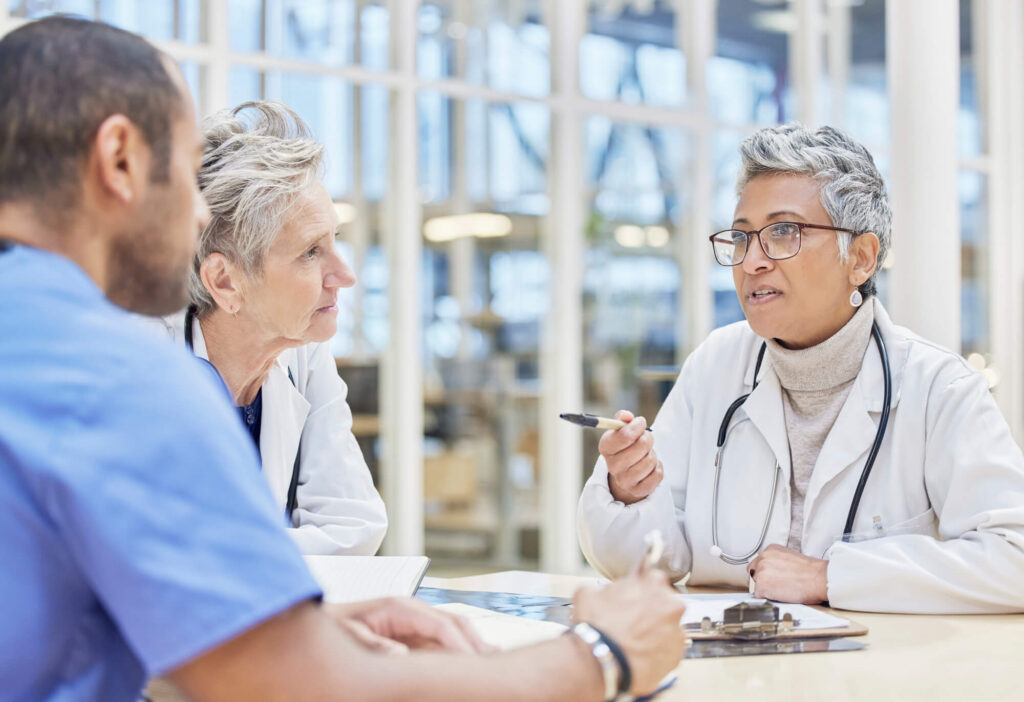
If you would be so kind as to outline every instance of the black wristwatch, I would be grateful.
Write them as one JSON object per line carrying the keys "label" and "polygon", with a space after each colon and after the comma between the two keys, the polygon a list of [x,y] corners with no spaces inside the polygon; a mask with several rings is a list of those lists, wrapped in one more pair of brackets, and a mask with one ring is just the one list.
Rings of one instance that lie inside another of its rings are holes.
{"label": "black wristwatch", "polygon": [[606,635],[588,623],[580,622],[573,626],[569,631],[584,641],[590,648],[592,653],[600,665],[604,682],[604,702],[620,702],[631,698],[627,695],[631,682],[631,675],[628,664],[620,648]]}

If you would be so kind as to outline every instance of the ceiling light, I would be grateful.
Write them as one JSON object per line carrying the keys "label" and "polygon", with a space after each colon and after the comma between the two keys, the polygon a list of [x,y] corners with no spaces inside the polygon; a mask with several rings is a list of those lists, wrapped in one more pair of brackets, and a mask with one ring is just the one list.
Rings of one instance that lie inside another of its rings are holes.
{"label": "ceiling light", "polygon": [[616,228],[614,235],[616,242],[620,245],[627,248],[638,248],[643,246],[645,241],[645,233],[643,228],[635,225],[622,225]]}
{"label": "ceiling light", "polygon": [[654,248],[660,248],[666,246],[670,240],[670,232],[665,226],[650,226],[645,228],[646,234],[647,245]]}
{"label": "ceiling light", "polygon": [[754,13],[751,17],[751,23],[754,27],[763,31],[785,34],[794,33],[797,29],[799,22],[797,16],[794,12],[787,10],[765,10]]}
{"label": "ceiling light", "polygon": [[512,222],[506,215],[491,213],[467,213],[456,215],[435,217],[428,220],[424,223],[423,230],[424,236],[428,241],[440,243],[466,237],[490,238],[506,236],[512,232]]}

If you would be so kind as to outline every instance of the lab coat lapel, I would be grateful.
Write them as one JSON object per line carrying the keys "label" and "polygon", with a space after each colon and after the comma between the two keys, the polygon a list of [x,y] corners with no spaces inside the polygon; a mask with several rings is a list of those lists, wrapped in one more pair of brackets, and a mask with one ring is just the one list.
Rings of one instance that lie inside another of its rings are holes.
{"label": "lab coat lapel", "polygon": [[778,378],[766,357],[762,365],[760,381],[742,406],[742,410],[765,439],[775,456],[776,460],[783,469],[783,474],[788,484],[790,461],[790,454],[782,404],[781,389]]}
{"label": "lab coat lapel", "polygon": [[805,498],[804,515],[804,525],[808,523],[813,513],[815,501],[824,486],[845,471],[863,464],[875,436],[880,415],[870,411],[865,401],[865,395],[875,392],[881,397],[882,384],[880,379],[876,388],[873,382],[864,378],[868,374],[862,369],[823,444],[812,473]]}
{"label": "lab coat lapel", "polygon": [[289,379],[287,365],[280,357],[271,368],[262,387],[262,419],[260,441],[260,450],[263,470],[279,509],[284,510],[293,467],[303,428],[311,406]]}
{"label": "lab coat lapel", "polygon": [[[862,470],[878,429],[884,397],[884,373],[882,361],[875,340],[870,336],[861,369],[841,410],[821,449],[809,483],[805,501],[805,525],[810,522],[816,499],[827,484],[849,469]],[[892,394],[890,409],[895,408],[899,401],[903,373],[908,351],[906,341],[895,336],[891,321],[880,304],[875,300],[875,319],[887,348],[892,376]]]}

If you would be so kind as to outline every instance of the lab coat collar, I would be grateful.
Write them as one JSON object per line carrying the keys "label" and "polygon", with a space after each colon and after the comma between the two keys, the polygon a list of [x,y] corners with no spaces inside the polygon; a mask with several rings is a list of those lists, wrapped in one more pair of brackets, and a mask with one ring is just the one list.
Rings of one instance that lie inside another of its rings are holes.
{"label": "lab coat collar", "polygon": [[[909,342],[905,334],[894,325],[885,309],[875,296],[868,300],[874,306],[874,316],[888,353],[892,378],[892,396],[890,408],[895,408],[900,400],[903,375],[909,352]],[[866,411],[880,413],[883,401],[884,377],[881,362],[873,336],[869,336],[869,344],[866,350],[863,364],[855,382],[854,389],[860,388]],[[757,336],[757,342],[754,346],[745,370],[744,383],[747,393],[753,385],[756,357],[764,340]],[[769,356],[766,352],[759,376],[759,389],[770,376],[775,378],[773,385],[781,395],[778,379],[772,368]]]}
{"label": "lab coat collar", "polygon": [[287,359],[296,355],[293,349],[283,353],[271,368],[263,385],[263,415],[260,440],[260,451],[267,480],[280,510],[284,511],[292,472],[303,429],[310,410],[310,404],[289,378]]}
{"label": "lab coat collar", "polygon": [[[192,326],[192,337],[191,342],[194,355],[205,360],[209,360],[208,352],[198,316],[194,316]],[[189,340],[184,338],[185,332],[185,322],[187,311],[180,312],[180,319],[176,314],[174,321],[177,322],[177,332],[184,339],[187,347]]]}
{"label": "lab coat collar", "polygon": [[[906,335],[894,325],[886,310],[876,298],[872,296],[871,301],[874,306],[875,320],[884,341],[889,359],[892,381],[892,396],[890,404],[891,409],[898,405],[901,395],[903,377],[909,353],[909,341]],[[871,336],[866,351],[862,368],[855,383],[854,389],[860,391],[864,406],[870,412],[881,413],[884,397],[884,376],[882,362],[873,336]]]}

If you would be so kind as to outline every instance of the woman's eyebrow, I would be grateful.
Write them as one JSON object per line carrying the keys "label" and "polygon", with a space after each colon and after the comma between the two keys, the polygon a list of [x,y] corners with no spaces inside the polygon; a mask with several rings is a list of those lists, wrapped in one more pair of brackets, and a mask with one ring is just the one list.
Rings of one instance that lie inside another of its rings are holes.
{"label": "woman's eyebrow", "polygon": [[[770,220],[776,219],[785,216],[792,216],[804,221],[805,217],[800,213],[789,210],[783,210],[770,213],[765,219]],[[733,220],[733,225],[744,224],[749,226],[750,222],[747,218],[741,217]]]}
{"label": "woman's eyebrow", "polygon": [[770,213],[767,217],[767,219],[775,219],[782,216],[794,216],[798,217],[802,219],[803,215],[797,212],[789,210],[783,210]]}

